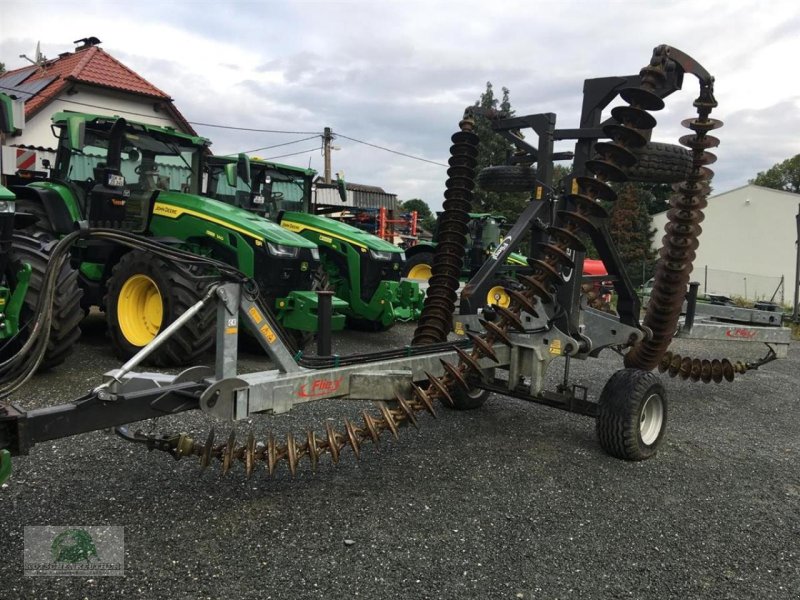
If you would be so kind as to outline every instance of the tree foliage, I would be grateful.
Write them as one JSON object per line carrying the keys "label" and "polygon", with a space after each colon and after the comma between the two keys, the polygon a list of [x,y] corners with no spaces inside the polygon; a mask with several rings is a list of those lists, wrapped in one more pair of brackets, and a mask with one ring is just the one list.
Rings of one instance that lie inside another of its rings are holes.
{"label": "tree foliage", "polygon": [[[509,156],[515,149],[513,145],[493,131],[489,119],[478,115],[475,119],[475,132],[480,140],[477,162],[476,173],[486,167],[505,164]],[[473,194],[473,206],[475,211],[501,214],[513,222],[524,209],[529,197],[526,193],[503,193],[489,192],[476,187]],[[513,116],[514,112],[511,107],[509,90],[503,87],[501,100],[495,97],[494,90],[491,82],[487,82],[485,90],[475,105],[483,108],[503,111],[509,116]]]}
{"label": "tree foliage", "polygon": [[655,267],[656,253],[652,248],[656,231],[652,223],[652,218],[647,207],[652,200],[652,194],[645,190],[640,185],[626,183],[615,187],[618,197],[611,210],[609,229],[629,277],[634,285],[639,285],[651,277]]}
{"label": "tree foliage", "polygon": [[796,193],[800,193],[800,154],[776,164],[766,171],[762,172],[758,172],[755,178],[751,179],[748,183],[779,190]]}
{"label": "tree foliage", "polygon": [[416,211],[419,225],[428,231],[433,232],[436,222],[436,217],[432,212],[427,203],[423,199],[414,198],[402,202],[402,210],[407,212]]}
{"label": "tree foliage", "polygon": [[2,62],[0,62],[0,75],[1,75],[6,72],[5,64]]}

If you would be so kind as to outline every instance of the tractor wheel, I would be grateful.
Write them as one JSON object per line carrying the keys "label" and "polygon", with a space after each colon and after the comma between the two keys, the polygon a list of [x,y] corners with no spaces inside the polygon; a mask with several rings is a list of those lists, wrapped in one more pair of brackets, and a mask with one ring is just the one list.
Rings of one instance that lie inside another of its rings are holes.
{"label": "tractor wheel", "polygon": [[[108,281],[105,302],[109,333],[115,353],[123,360],[128,359],[154,339],[162,328],[168,326],[202,298],[212,278],[181,267],[143,251],[131,251],[123,256],[115,266]],[[157,366],[181,366],[195,363],[211,346],[215,338],[215,304],[211,301],[196,315],[179,329],[152,354],[147,359],[148,363]]]}
{"label": "tractor wheel", "polygon": [[445,401],[443,403],[446,407],[461,411],[478,409],[483,405],[490,395],[489,391],[478,388],[466,392],[456,386],[450,393],[453,403],[452,407]]}
{"label": "tractor wheel", "polygon": [[667,419],[667,406],[664,389],[658,376],[651,372],[630,368],[617,371],[609,380],[604,387],[599,400],[599,410],[596,422],[596,428],[600,444],[607,453],[618,458],[635,461],[647,459],[654,455],[661,444],[665,435]]}
{"label": "tractor wheel", "polygon": [[[3,361],[20,349],[29,335],[29,329],[33,324],[37,304],[41,295],[46,270],[55,241],[14,233],[11,254],[9,258],[7,280],[13,288],[15,284],[17,267],[20,262],[29,264],[31,268],[31,276],[28,289],[20,315],[20,333],[6,346],[1,346],[0,357]],[[52,309],[51,328],[46,352],[38,371],[55,367],[63,362],[80,336],[80,324],[84,316],[80,303],[82,292],[78,285],[77,272],[66,262],[58,275]]]}
{"label": "tractor wheel", "polygon": [[432,274],[432,267],[434,260],[434,252],[418,252],[408,259],[403,269],[402,276],[406,278],[418,281],[427,282],[430,278]]}
{"label": "tractor wheel", "polygon": [[478,185],[484,190],[490,192],[532,192],[536,185],[536,171],[529,166],[519,165],[502,165],[488,167],[483,169],[478,173],[477,180]]}
{"label": "tractor wheel", "polygon": [[36,222],[28,226],[21,229],[21,231],[29,235],[39,236],[43,234],[49,239],[54,239],[58,237],[47,213],[41,202],[24,198],[19,198],[15,200],[16,212],[31,214],[37,218]]}
{"label": "tractor wheel", "polygon": [[642,148],[630,150],[638,160],[636,164],[624,170],[630,182],[655,183],[675,183],[685,181],[692,170],[692,154],[690,150],[682,146],[656,142],[649,142]]}

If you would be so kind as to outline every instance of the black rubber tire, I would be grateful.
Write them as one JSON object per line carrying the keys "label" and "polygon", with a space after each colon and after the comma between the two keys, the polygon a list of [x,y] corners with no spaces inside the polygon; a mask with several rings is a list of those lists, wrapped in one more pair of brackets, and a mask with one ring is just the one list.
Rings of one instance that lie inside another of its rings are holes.
{"label": "black rubber tire", "polygon": [[408,258],[401,273],[401,277],[407,278],[412,268],[419,265],[427,265],[432,268],[434,260],[434,252],[422,251],[424,252],[419,252]]}
{"label": "black rubber tire", "polygon": [[[625,460],[638,461],[648,459],[656,453],[664,438],[667,422],[667,406],[664,388],[658,376],[654,373],[638,369],[629,368],[617,371],[604,386],[599,401],[599,409],[596,421],[596,430],[601,447],[610,455]],[[642,413],[647,400],[655,395],[659,397],[662,415],[657,436],[651,443],[645,443],[642,438],[641,427]]]}
{"label": "black rubber tire", "polygon": [[[107,293],[104,299],[109,334],[116,356],[126,361],[143,347],[128,342],[120,328],[117,309],[118,301],[123,284],[131,277],[138,274],[146,275],[153,281],[161,294],[163,311],[161,329],[165,328],[203,297],[212,279],[171,263],[144,251],[132,251],[125,254],[114,267],[107,284]],[[161,367],[180,366],[196,364],[200,358],[214,343],[216,331],[215,302],[210,302],[186,324],[175,332],[167,341],[145,360],[149,364]]]}
{"label": "black rubber tire", "polygon": [[450,391],[450,395],[453,401],[452,407],[445,401],[442,403],[447,407],[452,409],[461,411],[472,410],[482,407],[488,398],[491,392],[487,390],[476,388],[468,393],[463,391],[460,387],[456,386]]}
{"label": "black rubber tire", "polygon": [[[85,314],[80,305],[82,291],[78,285],[78,274],[67,261],[63,266],[58,276],[56,290],[53,302],[53,312],[47,349],[38,370],[43,371],[54,367],[64,362],[81,335],[80,324]],[[14,233],[9,268],[17,261],[28,263],[31,267],[31,276],[28,289],[20,316],[20,332],[13,342],[5,347],[0,358],[4,360],[23,345],[29,334],[28,329],[35,314],[36,306],[41,295],[44,277],[52,250],[57,242],[47,239],[43,236],[37,237]],[[13,284],[15,274],[10,274],[9,282]]]}
{"label": "black rubber tire", "polygon": [[43,235],[50,239],[54,239],[58,237],[47,213],[41,202],[25,198],[18,198],[15,202],[15,210],[19,213],[28,213],[38,218],[35,223],[21,229],[21,231],[27,234],[37,236]]}
{"label": "black rubber tire", "polygon": [[648,142],[644,147],[630,150],[637,157],[638,162],[633,166],[623,170],[628,177],[628,181],[644,183],[675,183],[685,181],[692,169],[692,154],[690,150],[682,146],[657,142]]}
{"label": "black rubber tire", "polygon": [[531,166],[517,165],[500,165],[485,168],[480,171],[477,176],[477,183],[484,190],[490,192],[532,192],[537,184],[536,172]]}

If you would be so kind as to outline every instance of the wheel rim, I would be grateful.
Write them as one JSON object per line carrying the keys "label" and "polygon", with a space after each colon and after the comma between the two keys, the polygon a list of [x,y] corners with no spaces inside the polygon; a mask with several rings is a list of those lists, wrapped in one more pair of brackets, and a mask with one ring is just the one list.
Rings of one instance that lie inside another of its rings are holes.
{"label": "wheel rim", "polygon": [[432,275],[432,270],[430,265],[426,264],[417,264],[412,267],[409,271],[407,278],[417,280],[426,281],[430,279]]}
{"label": "wheel rim", "polygon": [[642,407],[640,418],[640,436],[643,443],[647,445],[652,445],[659,437],[663,424],[664,419],[663,400],[658,394],[651,394],[645,401]]}
{"label": "wheel rim", "polygon": [[151,341],[158,333],[161,327],[163,316],[163,301],[157,285],[149,276],[138,274],[129,278],[123,285],[117,302],[117,316],[121,332],[127,341],[135,346],[144,346]]}
{"label": "wheel rim", "polygon": [[487,294],[487,305],[498,305],[506,309],[510,304],[510,297],[503,287],[498,285],[491,288]]}

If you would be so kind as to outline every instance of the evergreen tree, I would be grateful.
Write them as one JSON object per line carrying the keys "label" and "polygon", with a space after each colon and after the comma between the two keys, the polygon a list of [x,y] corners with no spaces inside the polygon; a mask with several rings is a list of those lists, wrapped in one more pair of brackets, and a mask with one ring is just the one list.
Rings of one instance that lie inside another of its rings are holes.
{"label": "evergreen tree", "polygon": [[426,230],[432,232],[435,230],[436,219],[427,203],[423,200],[414,198],[402,202],[401,210],[409,212],[413,211],[417,211],[418,224]]}
{"label": "evergreen tree", "polygon": [[[477,162],[476,173],[486,167],[506,164],[508,157],[515,152],[514,146],[492,130],[490,120],[478,115],[475,120],[475,132],[480,140]],[[473,210],[477,211],[503,215],[512,223],[524,209],[529,197],[527,193],[503,193],[489,192],[476,187],[473,194]],[[474,105],[487,109],[501,110],[507,116],[513,116],[508,89],[502,87],[502,100],[495,98],[492,82],[487,82],[485,91]]]}
{"label": "evergreen tree", "polygon": [[616,187],[618,197],[611,210],[609,229],[628,275],[634,285],[640,285],[651,277],[655,267],[656,253],[652,248],[656,232],[652,225],[652,218],[647,209],[649,193],[645,191],[638,185],[627,183]]}
{"label": "evergreen tree", "polygon": [[796,193],[800,193],[800,153],[775,165],[764,172],[759,172],[755,178],[748,181],[749,183],[774,189]]}

